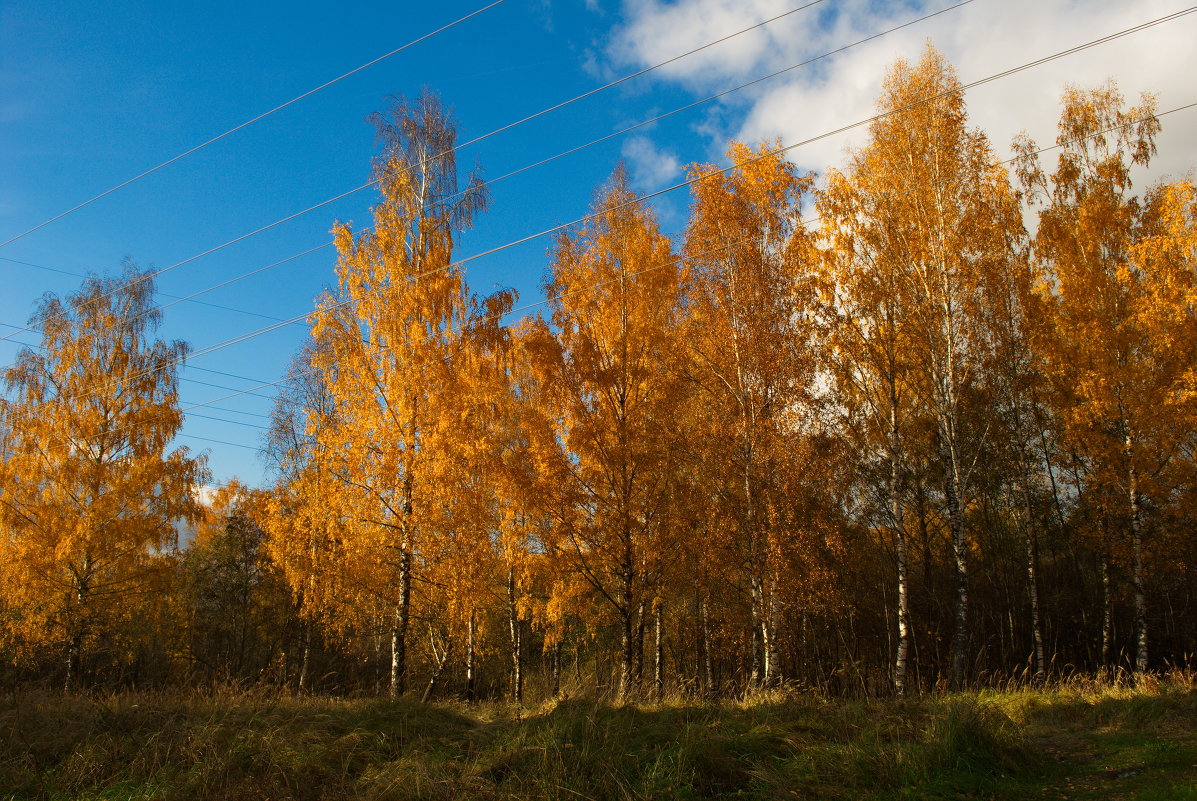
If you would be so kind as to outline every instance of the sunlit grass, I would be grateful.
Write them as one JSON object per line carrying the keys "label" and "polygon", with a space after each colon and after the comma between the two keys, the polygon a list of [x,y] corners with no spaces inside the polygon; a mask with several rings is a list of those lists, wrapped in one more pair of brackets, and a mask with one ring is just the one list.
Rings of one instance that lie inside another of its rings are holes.
{"label": "sunlit grass", "polygon": [[901,699],[838,700],[781,691],[748,699],[705,704],[673,699],[661,704],[612,705],[582,698],[521,708],[508,704],[420,704],[411,700],[300,698],[239,691],[72,696],[24,694],[0,700],[0,798],[15,799],[498,799],[913,798],[1107,798],[1172,799],[1197,797],[1197,690],[1190,674],[1143,681],[1073,679],[1042,690],[1026,688]]}

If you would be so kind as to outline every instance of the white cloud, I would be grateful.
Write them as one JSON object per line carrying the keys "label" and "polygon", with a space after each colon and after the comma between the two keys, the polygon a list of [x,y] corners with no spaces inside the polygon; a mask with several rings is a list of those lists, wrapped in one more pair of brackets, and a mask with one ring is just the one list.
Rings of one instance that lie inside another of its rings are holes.
{"label": "white cloud", "polygon": [[[787,145],[817,136],[871,116],[886,68],[900,57],[917,60],[928,38],[948,57],[964,84],[1179,10],[1182,4],[1157,0],[1128,3],[1111,0],[980,0],[722,99],[716,127],[707,116],[695,135],[706,137],[712,157],[721,153],[729,136],[748,142],[779,136]],[[1054,141],[1059,97],[1066,83],[1090,88],[1113,76],[1132,104],[1144,90],[1158,93],[1160,111],[1197,101],[1197,89],[1192,86],[1192,42],[1197,40],[1196,13],[968,91],[967,102],[973,124],[986,131],[999,158],[1007,157],[1012,136],[1024,129],[1043,146]],[[943,1],[915,5],[849,0],[835,5],[821,4],[657,70],[651,79],[677,84],[697,94],[709,94],[838,48],[951,4]],[[623,23],[613,31],[604,54],[615,66],[649,66],[794,7],[794,0],[626,0]],[[1152,176],[1184,174],[1197,162],[1197,108],[1166,117]],[[804,167],[823,171],[828,165],[842,166],[844,149],[865,143],[866,126],[791,150],[791,158]]]}
{"label": "white cloud", "polygon": [[645,136],[633,136],[625,141],[622,148],[622,154],[628,166],[633,186],[643,192],[651,192],[681,181],[682,167],[676,155],[669,151],[660,149],[652,140]]}
{"label": "white cloud", "polygon": [[[607,54],[615,61],[645,66],[662,62],[765,20],[785,13],[794,7],[792,0],[685,0],[671,4],[660,0],[629,0],[625,4],[625,22],[615,32]],[[656,72],[656,77],[677,81],[696,89],[705,88],[712,81],[754,73],[760,65],[790,49],[790,43],[801,34],[801,28],[811,20],[814,9],[798,12],[663,67]]]}
{"label": "white cloud", "polygon": [[196,501],[201,505],[207,508],[211,508],[215,500],[217,494],[221,488],[217,486],[207,485],[202,485],[193,488],[193,495]]}
{"label": "white cloud", "polygon": [[[177,536],[178,548],[184,549],[190,546],[194,541],[197,534],[197,526],[184,519],[177,519],[172,524]],[[192,494],[194,499],[198,504],[207,509],[211,509],[215,500],[216,495],[220,488],[215,486],[207,485],[193,487]]]}

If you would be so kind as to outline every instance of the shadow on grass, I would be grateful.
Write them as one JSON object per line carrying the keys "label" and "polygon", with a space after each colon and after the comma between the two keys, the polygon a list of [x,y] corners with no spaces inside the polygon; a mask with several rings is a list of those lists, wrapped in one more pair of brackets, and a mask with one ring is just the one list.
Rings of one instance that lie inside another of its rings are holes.
{"label": "shadow on grass", "polygon": [[[1193,763],[1192,720],[1197,719],[1197,693],[1123,690],[1102,693],[1019,693],[831,702],[801,696],[767,702],[614,707],[583,700],[563,702],[531,715],[500,707],[425,705],[410,701],[279,698],[231,693],[202,696],[140,694],[99,698],[42,696],[0,701],[0,799],[320,800],[357,799],[692,799],[1050,797],[1066,784],[1071,797],[1102,797],[1102,791],[1152,787],[1150,780]],[[1113,786],[1108,771],[1141,770]]]}
{"label": "shadow on grass", "polygon": [[424,706],[411,701],[297,699],[230,693],[196,697],[173,694],[146,694],[100,697],[45,695],[4,700],[0,707],[0,799],[52,798],[159,799],[312,799],[356,798],[361,780],[380,764],[414,759],[423,763],[423,753],[439,753],[477,727],[475,721],[448,708]]}
{"label": "shadow on grass", "polygon": [[1016,693],[1000,700],[1022,724],[1028,743],[1048,756],[1035,782],[1041,797],[1079,799],[1137,799],[1144,801],[1197,798],[1197,692],[1191,684],[1147,683],[1145,687],[1116,686],[1083,690],[1062,690],[1052,693]]}
{"label": "shadow on grass", "polygon": [[635,708],[613,708],[578,702],[564,704],[497,738],[477,762],[486,780],[513,797],[617,799],[632,798],[809,797],[848,798],[900,796],[904,792],[922,787],[924,797],[934,797],[935,785],[951,793],[993,783],[1029,761],[1013,723],[996,707],[968,699],[928,700],[903,702],[784,702],[772,704]]}

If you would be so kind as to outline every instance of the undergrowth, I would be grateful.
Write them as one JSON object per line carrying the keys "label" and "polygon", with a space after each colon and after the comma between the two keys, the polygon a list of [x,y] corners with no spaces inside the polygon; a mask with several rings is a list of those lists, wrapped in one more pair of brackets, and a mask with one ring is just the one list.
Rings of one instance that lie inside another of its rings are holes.
{"label": "undergrowth", "polygon": [[1190,677],[1175,677],[1160,682],[1069,682],[1044,691],[1026,688],[901,699],[833,700],[783,692],[740,702],[616,706],[588,700],[568,700],[528,710],[508,705],[421,704],[416,701],[282,697],[240,692],[89,695],[16,694],[0,700],[0,799],[311,800],[491,799],[926,798],[1085,797],[1086,787],[1071,780],[1092,776],[1093,798],[1108,790],[1086,748],[1108,742],[1119,744],[1108,758],[1159,763],[1149,778],[1145,766],[1121,770],[1134,780],[1168,778],[1172,785],[1139,782],[1146,793],[1171,786],[1181,794],[1124,797],[1183,798],[1197,754],[1197,692]]}

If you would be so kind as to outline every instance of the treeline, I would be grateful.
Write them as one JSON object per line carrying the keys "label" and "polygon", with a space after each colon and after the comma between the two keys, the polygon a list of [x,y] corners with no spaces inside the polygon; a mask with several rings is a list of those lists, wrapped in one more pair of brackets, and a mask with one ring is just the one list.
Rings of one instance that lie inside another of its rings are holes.
{"label": "treeline", "polygon": [[[1192,180],[1159,185],[1136,197],[1130,174],[1155,154],[1154,99],[1129,109],[1114,85],[1066,91],[1054,148],[1019,137],[1007,162],[968,121],[959,80],[930,46],[918,63],[898,62],[887,75],[867,144],[818,184],[786,160],[780,145],[730,146],[727,167],[693,165],[689,224],[678,242],[665,235],[619,169],[596,194],[590,217],[555,240],[545,282],[546,311],[512,324],[516,293],[473,294],[454,244],[489,201],[481,176],[457,177],[452,119],[428,93],[375,119],[385,146],[374,168],[382,194],[371,228],[336,227],[338,289],[318,299],[308,345],[294,360],[263,446],[276,483],[262,490],[230,484],[205,508],[195,491],[208,478],[203,458],[166,447],[181,424],[175,379],[187,347],[153,339],[152,275],[131,271],[39,307],[42,351],[25,350],[7,374],[0,493],[0,630],[10,678],[93,684],[234,680],[316,691],[497,697],[599,690],[624,699],[678,692],[714,698],[783,684],[841,693],[905,692],[1107,668],[1147,671],[1191,662],[1197,627],[1197,196]],[[171,549],[176,519],[199,525],[194,544]]]}

